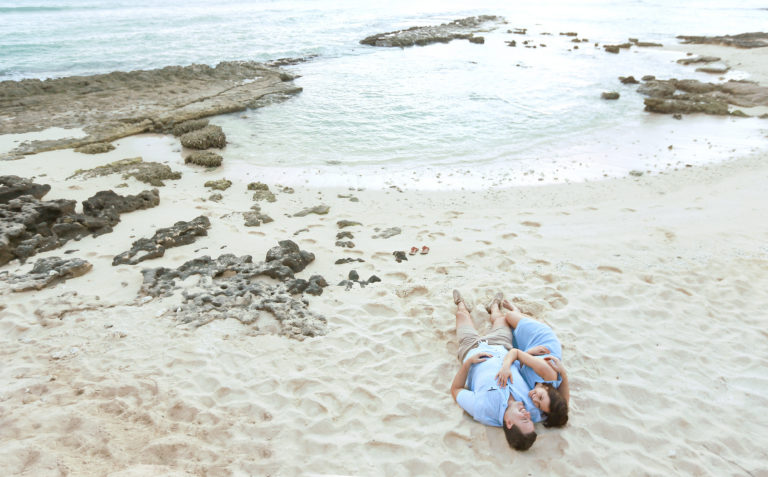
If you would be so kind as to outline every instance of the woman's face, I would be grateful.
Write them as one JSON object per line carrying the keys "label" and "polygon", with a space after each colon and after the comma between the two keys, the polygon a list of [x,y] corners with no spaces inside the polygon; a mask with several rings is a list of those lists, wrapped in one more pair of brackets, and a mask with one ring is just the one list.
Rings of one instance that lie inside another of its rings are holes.
{"label": "woman's face", "polygon": [[546,413],[550,412],[550,400],[549,396],[545,387],[539,384],[538,384],[529,392],[529,396],[530,396],[535,406],[542,411]]}

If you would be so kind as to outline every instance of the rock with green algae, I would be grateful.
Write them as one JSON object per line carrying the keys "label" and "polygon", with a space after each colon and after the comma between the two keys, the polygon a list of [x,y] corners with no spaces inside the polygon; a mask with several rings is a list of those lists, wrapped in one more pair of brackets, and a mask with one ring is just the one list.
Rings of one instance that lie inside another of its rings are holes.
{"label": "rock with green algae", "polygon": [[144,162],[141,157],[134,157],[120,160],[101,166],[90,169],[82,170],[77,170],[73,175],[67,178],[82,177],[87,178],[103,176],[114,174],[122,174],[122,179],[127,179],[131,177],[141,182],[147,183],[156,187],[164,186],[164,180],[177,180],[181,178],[181,172],[173,171],[168,165],[152,162]]}

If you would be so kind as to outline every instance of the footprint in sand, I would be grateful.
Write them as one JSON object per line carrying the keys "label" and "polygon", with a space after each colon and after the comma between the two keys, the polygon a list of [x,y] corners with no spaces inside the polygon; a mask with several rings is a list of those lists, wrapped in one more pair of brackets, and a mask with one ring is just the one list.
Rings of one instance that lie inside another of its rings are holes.
{"label": "footprint in sand", "polygon": [[397,311],[390,307],[386,305],[375,303],[367,304],[363,307],[364,310],[372,315],[379,317],[393,317],[397,315]]}
{"label": "footprint in sand", "polygon": [[492,245],[493,242],[486,240],[478,240],[476,241],[485,245]]}
{"label": "footprint in sand", "polygon": [[519,236],[515,233],[506,233],[501,236],[502,239],[509,239],[518,237]]}
{"label": "footprint in sand", "polygon": [[256,231],[249,231],[248,234],[257,236],[262,237],[266,236],[266,234],[262,232]]}
{"label": "footprint in sand", "polygon": [[631,208],[622,208],[621,211],[628,212],[636,212],[636,210]]}
{"label": "footprint in sand", "polygon": [[597,270],[606,272],[623,273],[620,269],[615,267],[609,266],[599,266],[598,265]]}
{"label": "footprint in sand", "polygon": [[541,226],[541,224],[537,222],[529,221],[523,221],[525,222],[521,222],[521,225],[529,227],[533,227],[537,228]]}
{"label": "footprint in sand", "polygon": [[404,273],[400,272],[389,272],[391,273],[386,273],[384,276],[390,279],[396,280],[400,280],[405,281],[408,277],[408,275]]}

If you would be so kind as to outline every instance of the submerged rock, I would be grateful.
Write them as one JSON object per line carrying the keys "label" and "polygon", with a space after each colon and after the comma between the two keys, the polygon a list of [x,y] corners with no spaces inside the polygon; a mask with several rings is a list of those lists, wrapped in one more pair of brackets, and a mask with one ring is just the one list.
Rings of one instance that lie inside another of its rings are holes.
{"label": "submerged rock", "polygon": [[620,95],[618,92],[602,92],[601,94],[601,98],[605,100],[615,100],[619,99]]}
{"label": "submerged rock", "polygon": [[220,149],[226,147],[226,137],[221,127],[214,125],[209,125],[200,129],[192,131],[182,135],[180,139],[182,146],[193,149],[201,150],[205,149],[216,148]]}
{"label": "submerged rock", "polygon": [[717,115],[728,115],[728,104],[744,107],[768,106],[768,88],[749,81],[729,81],[725,83],[707,83],[696,80],[654,80],[648,81],[639,87],[637,91],[650,97],[645,100],[646,111],[672,114],[691,113],[701,113]]}
{"label": "submerged rock", "polygon": [[644,101],[646,111],[668,114],[683,113],[702,113],[714,115],[727,115],[729,112],[727,103],[715,99],[711,99],[704,101],[694,101],[679,99],[651,98],[646,98]]}
{"label": "submerged rock", "polygon": [[428,26],[412,27],[408,29],[376,34],[368,37],[360,41],[361,44],[382,47],[407,47],[417,45],[426,45],[439,42],[446,43],[456,39],[473,39],[473,33],[478,31],[482,27],[489,23],[502,23],[503,17],[484,15],[476,17],[470,17],[435,26]]}
{"label": "submerged rock", "polygon": [[221,165],[223,159],[220,155],[210,151],[194,151],[185,158],[185,163],[190,163],[196,165],[207,167],[217,167]]}
{"label": "submerged rock", "polygon": [[75,148],[74,150],[75,152],[87,154],[99,154],[108,152],[115,149],[115,146],[110,143],[98,142]]}
{"label": "submerged rock", "polygon": [[[222,255],[216,261],[207,256],[190,260],[176,269],[158,268],[142,270],[144,278],[140,293],[151,297],[172,296],[177,289],[175,280],[186,280],[195,274],[201,277],[196,285],[186,285],[181,295],[181,302],[172,313],[179,321],[196,326],[202,326],[216,319],[236,319],[259,330],[262,324],[261,313],[269,313],[277,323],[276,333],[300,340],[305,338],[324,335],[327,331],[327,321],[325,317],[309,310],[305,302],[292,296],[297,293],[320,294],[327,283],[320,275],[314,275],[307,281],[294,278],[294,273],[303,270],[315,257],[309,252],[300,250],[294,242],[286,240],[281,242],[267,253],[267,261],[254,263],[251,256]],[[276,278],[282,282],[276,284],[258,277]],[[273,331],[268,328],[262,331]]]}
{"label": "submerged rock", "polygon": [[205,236],[210,225],[209,219],[202,215],[188,222],[182,221],[177,222],[171,227],[158,229],[152,237],[139,239],[132,244],[131,249],[116,256],[112,262],[113,266],[124,264],[134,265],[146,260],[163,256],[166,249],[191,244],[200,236]]}
{"label": "submerged rock", "polygon": [[621,76],[618,78],[622,84],[639,84],[639,80],[638,82],[633,76],[623,77],[625,76]]}
{"label": "submerged rock", "polygon": [[677,38],[682,40],[683,44],[713,44],[747,49],[752,48],[759,48],[768,46],[768,33],[762,32],[752,32],[734,35],[714,36],[694,36],[678,35]]}
{"label": "submerged rock", "polygon": [[181,178],[181,173],[174,171],[167,165],[153,162],[144,162],[141,157],[124,159],[91,169],[83,170],[77,170],[73,175],[68,178],[81,177],[88,178],[108,175],[113,174],[122,174],[122,178],[125,179],[132,177],[138,181],[147,183],[156,187],[164,186],[164,180],[177,180]]}
{"label": "submerged rock", "polygon": [[79,258],[63,259],[59,257],[47,257],[36,261],[31,271],[27,274],[10,276],[8,280],[11,285],[11,290],[15,292],[20,292],[32,290],[39,290],[43,288],[48,287],[60,282],[83,275],[92,269],[92,264]]}
{"label": "submerged rock", "polygon": [[696,56],[679,59],[676,62],[680,64],[687,65],[698,63],[709,63],[716,62],[722,60],[719,57],[702,55],[703,56]]}

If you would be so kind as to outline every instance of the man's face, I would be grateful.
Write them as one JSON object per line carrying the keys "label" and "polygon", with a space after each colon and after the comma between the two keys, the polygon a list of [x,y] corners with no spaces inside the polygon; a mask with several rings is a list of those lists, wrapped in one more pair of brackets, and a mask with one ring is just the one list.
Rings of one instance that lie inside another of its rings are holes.
{"label": "man's face", "polygon": [[525,408],[522,402],[516,401],[508,407],[504,415],[504,423],[507,428],[512,428],[513,425],[517,425],[520,430],[524,435],[534,431],[534,424],[531,420],[529,412]]}
{"label": "man's face", "polygon": [[540,386],[537,386],[529,392],[529,396],[530,396],[535,406],[545,413],[549,413],[550,409],[550,399],[546,389]]}

